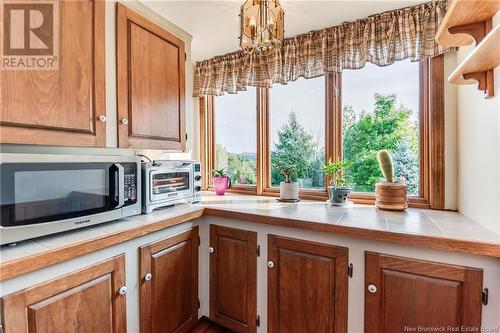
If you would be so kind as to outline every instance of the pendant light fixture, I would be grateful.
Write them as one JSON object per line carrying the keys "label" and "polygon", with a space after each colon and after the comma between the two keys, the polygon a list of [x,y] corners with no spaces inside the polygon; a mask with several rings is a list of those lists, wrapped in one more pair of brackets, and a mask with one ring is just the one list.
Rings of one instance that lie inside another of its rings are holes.
{"label": "pendant light fixture", "polygon": [[247,0],[241,7],[241,12],[240,17],[241,21],[240,42],[241,49],[249,53],[255,50],[263,51],[280,45],[284,37],[284,12],[278,0]]}

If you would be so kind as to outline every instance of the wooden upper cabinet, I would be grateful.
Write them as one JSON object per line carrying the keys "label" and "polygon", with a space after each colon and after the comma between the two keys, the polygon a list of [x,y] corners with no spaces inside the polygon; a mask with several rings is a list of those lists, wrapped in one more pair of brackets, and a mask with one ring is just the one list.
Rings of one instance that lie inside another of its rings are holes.
{"label": "wooden upper cabinet", "polygon": [[105,108],[105,99],[104,2],[100,1],[82,0],[84,1],[58,1],[59,13],[59,68],[55,70],[0,70],[0,143],[34,144],[72,146],[105,146],[106,137]]}
{"label": "wooden upper cabinet", "polygon": [[254,232],[214,225],[210,225],[210,245],[213,251],[210,255],[210,318],[221,325],[237,332],[256,332],[256,313],[257,265],[257,234]]}
{"label": "wooden upper cabinet", "polygon": [[188,231],[144,246],[140,248],[140,323],[141,333],[176,333],[187,332],[198,321],[198,226]]}
{"label": "wooden upper cabinet", "polygon": [[268,269],[268,332],[272,333],[285,332],[343,333],[347,332],[348,252],[347,248],[313,242],[269,235],[268,240],[268,261],[273,264]]}
{"label": "wooden upper cabinet", "polygon": [[437,328],[450,326],[455,327],[460,331],[460,326],[480,328],[481,322],[482,298],[482,285],[483,275],[482,270],[405,258],[366,252],[365,260],[365,332],[406,332],[419,327]]}
{"label": "wooden upper cabinet", "polygon": [[63,332],[67,333],[80,332],[107,333],[121,333],[126,331],[126,295],[119,295],[119,289],[125,285],[125,256],[121,255],[74,273],[62,277],[3,297],[3,328],[5,333],[22,333],[29,332],[46,333]]}
{"label": "wooden upper cabinet", "polygon": [[117,4],[117,67],[118,121],[118,137],[119,147],[179,150],[185,150],[185,49],[183,41],[121,4]]}

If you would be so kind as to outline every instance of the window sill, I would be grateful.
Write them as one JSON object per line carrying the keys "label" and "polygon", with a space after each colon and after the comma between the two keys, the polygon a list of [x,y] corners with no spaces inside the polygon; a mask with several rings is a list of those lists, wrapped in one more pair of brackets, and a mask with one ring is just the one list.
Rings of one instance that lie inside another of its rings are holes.
{"label": "window sill", "polygon": [[[299,190],[299,198],[306,200],[324,201],[328,200],[328,195],[326,191],[316,190]],[[354,204],[373,205],[375,204],[375,194],[369,193],[356,192],[351,194],[350,199]],[[246,195],[257,195],[257,188],[253,186],[249,186],[235,185],[235,186],[227,190],[227,193]],[[425,198],[420,197],[410,196],[408,199],[408,208],[415,208],[428,209],[431,207]],[[267,188],[262,191],[261,196],[272,197],[279,197],[279,188]],[[208,188],[208,191],[214,191],[214,188]]]}

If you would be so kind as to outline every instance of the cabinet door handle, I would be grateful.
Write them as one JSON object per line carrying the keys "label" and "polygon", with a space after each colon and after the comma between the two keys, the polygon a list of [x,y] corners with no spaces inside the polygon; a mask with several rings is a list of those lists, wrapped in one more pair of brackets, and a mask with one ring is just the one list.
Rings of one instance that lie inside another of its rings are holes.
{"label": "cabinet door handle", "polygon": [[126,286],[122,286],[119,290],[119,294],[121,295],[125,295],[127,291],[127,287]]}
{"label": "cabinet door handle", "polygon": [[270,260],[269,260],[267,264],[267,265],[269,268],[273,268],[274,266],[274,262]]}
{"label": "cabinet door handle", "polygon": [[147,273],[144,277],[144,278],[146,281],[150,281],[152,279],[152,275],[151,273]]}
{"label": "cabinet door handle", "polygon": [[209,247],[208,252],[210,253],[214,253],[214,248],[213,247]]}
{"label": "cabinet door handle", "polygon": [[127,118],[123,118],[121,121],[121,122],[123,125],[127,125],[128,123],[128,119]]}
{"label": "cabinet door handle", "polygon": [[377,291],[377,287],[375,285],[371,284],[369,285],[368,286],[368,291],[371,293],[376,293]]}
{"label": "cabinet door handle", "polygon": [[101,115],[100,114],[99,119],[101,122],[106,122],[107,119],[105,115]]}

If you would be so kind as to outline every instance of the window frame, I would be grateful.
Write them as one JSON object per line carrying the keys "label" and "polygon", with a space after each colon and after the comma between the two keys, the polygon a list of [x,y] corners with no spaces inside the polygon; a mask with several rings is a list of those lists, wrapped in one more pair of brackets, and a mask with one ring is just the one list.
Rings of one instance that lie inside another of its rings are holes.
{"label": "window frame", "polygon": [[[444,55],[428,59],[423,59],[420,64],[419,128],[420,142],[420,161],[419,196],[408,196],[408,203],[410,207],[444,209],[445,201],[444,138]],[[228,192],[279,197],[279,188],[271,186],[271,171],[270,154],[271,142],[269,130],[269,88],[257,88],[257,101],[256,105],[257,121],[257,154],[256,158],[257,172],[257,186],[236,184]],[[342,158],[343,143],[342,130],[342,74],[328,73],[325,76],[325,158],[336,160]],[[202,189],[210,190],[210,172],[215,166],[215,133],[214,114],[216,106],[214,96],[205,96],[199,98],[200,124],[200,155],[202,167]],[[300,189],[299,194],[302,199],[325,200],[329,197],[327,191],[328,178],[323,189]],[[353,192],[350,197],[355,203],[366,204],[375,204],[375,193]]]}

